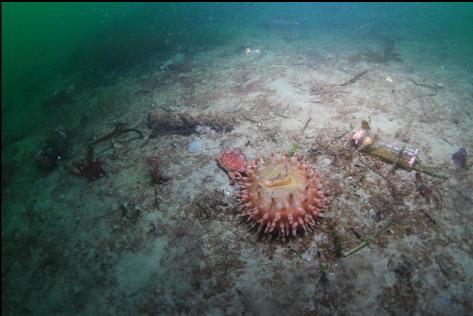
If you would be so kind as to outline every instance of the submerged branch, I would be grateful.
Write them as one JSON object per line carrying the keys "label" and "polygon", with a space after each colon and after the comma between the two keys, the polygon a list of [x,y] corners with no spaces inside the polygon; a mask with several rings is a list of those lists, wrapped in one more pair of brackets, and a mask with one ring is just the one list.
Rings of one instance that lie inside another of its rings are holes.
{"label": "submerged branch", "polygon": [[430,176],[444,180],[447,180],[448,178],[447,176],[436,173],[433,168],[422,165],[420,162],[417,162],[413,167],[412,169],[422,173],[426,174]]}
{"label": "submerged branch", "polygon": [[358,73],[353,77],[349,80],[339,85],[340,86],[346,86],[354,83],[360,79],[363,76],[367,73],[368,73],[368,70],[365,70]]}
{"label": "submerged branch", "polygon": [[396,221],[399,216],[398,207],[398,191],[393,182],[388,177],[384,175],[380,172],[367,164],[363,161],[361,161],[362,165],[380,176],[385,179],[393,201],[393,214],[386,222],[383,226],[373,233],[369,234],[362,238],[362,241],[357,245],[347,251],[342,252],[343,257],[346,257],[357,252],[365,247],[369,245],[369,243],[377,238],[381,234],[385,231]]}
{"label": "submerged branch", "polygon": [[414,85],[422,87],[428,89],[432,91],[431,93],[428,93],[422,96],[435,96],[437,94],[438,88],[432,85],[427,84],[423,83],[416,82],[415,80],[411,79],[408,80],[414,84]]}
{"label": "submerged branch", "polygon": [[310,116],[301,129],[301,131],[304,131],[307,127],[311,120],[311,116]]}

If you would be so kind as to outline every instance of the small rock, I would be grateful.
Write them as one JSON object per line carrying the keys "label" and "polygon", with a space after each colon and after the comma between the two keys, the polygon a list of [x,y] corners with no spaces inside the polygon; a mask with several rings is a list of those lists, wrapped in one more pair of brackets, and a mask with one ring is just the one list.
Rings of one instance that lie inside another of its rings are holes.
{"label": "small rock", "polygon": [[197,137],[193,139],[193,140],[189,145],[187,149],[189,152],[193,153],[197,153],[202,151],[204,146],[203,141],[201,138]]}
{"label": "small rock", "polygon": [[467,160],[467,156],[468,154],[465,148],[463,147],[456,152],[452,155],[452,159],[454,163],[457,167],[464,167],[466,164]]}

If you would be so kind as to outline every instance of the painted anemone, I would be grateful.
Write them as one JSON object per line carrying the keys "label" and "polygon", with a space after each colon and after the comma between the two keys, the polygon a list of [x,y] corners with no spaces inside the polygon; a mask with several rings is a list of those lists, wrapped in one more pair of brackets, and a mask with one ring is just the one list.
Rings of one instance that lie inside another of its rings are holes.
{"label": "painted anemone", "polygon": [[237,177],[239,186],[239,194],[243,216],[247,216],[247,221],[252,223],[252,227],[257,228],[259,232],[282,236],[284,238],[291,235],[296,236],[297,232],[305,232],[315,226],[316,221],[325,205],[325,196],[320,187],[320,176],[311,169],[307,164],[296,157],[289,158],[286,156],[278,157],[273,156],[269,159],[258,159],[246,164],[244,171]]}

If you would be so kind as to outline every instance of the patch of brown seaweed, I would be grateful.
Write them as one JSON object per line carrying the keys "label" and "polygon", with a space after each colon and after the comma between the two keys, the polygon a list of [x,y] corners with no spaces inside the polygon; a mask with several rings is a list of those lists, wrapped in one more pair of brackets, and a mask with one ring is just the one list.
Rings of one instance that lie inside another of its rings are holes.
{"label": "patch of brown seaweed", "polygon": [[151,130],[151,138],[161,135],[174,134],[185,135],[189,135],[193,134],[198,126],[208,126],[217,132],[231,132],[235,123],[235,120],[227,115],[219,114],[211,114],[195,112],[188,112],[182,111],[170,112],[156,111],[148,113],[147,125]]}

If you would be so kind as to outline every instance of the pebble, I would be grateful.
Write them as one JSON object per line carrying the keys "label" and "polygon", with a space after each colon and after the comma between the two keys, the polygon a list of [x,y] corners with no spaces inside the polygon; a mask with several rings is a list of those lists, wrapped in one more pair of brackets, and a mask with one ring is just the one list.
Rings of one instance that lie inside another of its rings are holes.
{"label": "pebble", "polygon": [[197,153],[202,151],[204,146],[203,141],[201,138],[197,137],[193,139],[193,140],[189,145],[187,149],[189,152],[193,153]]}

